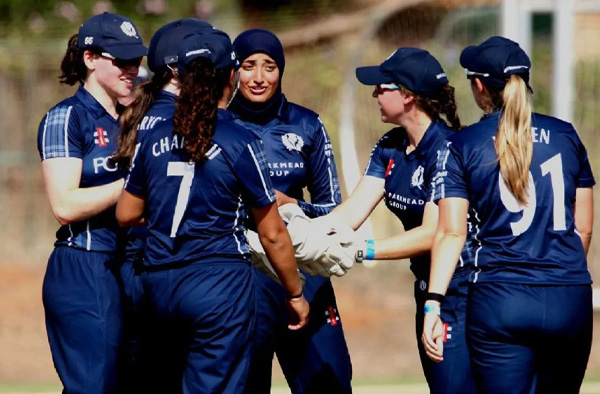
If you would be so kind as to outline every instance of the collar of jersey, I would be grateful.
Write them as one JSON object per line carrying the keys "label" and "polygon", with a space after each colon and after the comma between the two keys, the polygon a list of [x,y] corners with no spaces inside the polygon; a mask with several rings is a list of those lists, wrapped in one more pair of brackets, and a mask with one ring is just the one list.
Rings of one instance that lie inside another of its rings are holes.
{"label": "collar of jersey", "polygon": [[[429,149],[436,139],[438,131],[439,133],[442,130],[438,130],[440,127],[440,122],[432,121],[415,150],[406,156],[410,156],[414,154],[424,158],[427,154]],[[408,138],[405,134],[405,141],[403,144],[405,148],[408,144]]]}
{"label": "collar of jersey", "polygon": [[499,109],[488,113],[484,113],[481,117],[480,120],[482,120],[495,117],[499,117],[501,113],[501,110]]}
{"label": "collar of jersey", "polygon": [[[281,97],[282,95],[281,103],[278,109],[277,110],[276,117],[278,118],[285,123],[289,123],[289,107],[288,102],[284,94],[282,92]],[[228,111],[231,113],[232,119],[236,119],[241,118],[241,115],[233,111]],[[237,93],[240,94],[242,93]]]}
{"label": "collar of jersey", "polygon": [[87,90],[80,86],[77,91],[75,95],[79,100],[90,112],[96,119],[101,117],[107,115],[112,118],[105,109]]}
{"label": "collar of jersey", "polygon": [[236,118],[236,114],[233,113],[233,112],[226,109],[219,108],[217,114],[219,120],[232,120]]}
{"label": "collar of jersey", "polygon": [[177,100],[178,96],[170,92],[164,90],[160,90],[157,96],[157,101],[163,99],[161,100],[166,100],[174,102]]}
{"label": "collar of jersey", "polygon": [[289,107],[288,102],[284,94],[282,94],[282,98],[281,103],[277,112],[277,117],[281,119],[284,123],[289,123]]}

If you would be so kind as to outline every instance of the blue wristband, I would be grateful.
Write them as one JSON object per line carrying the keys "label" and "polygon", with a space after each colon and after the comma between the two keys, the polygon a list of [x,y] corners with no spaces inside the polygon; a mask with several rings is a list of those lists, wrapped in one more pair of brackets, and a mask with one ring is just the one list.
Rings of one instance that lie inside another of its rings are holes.
{"label": "blue wristband", "polygon": [[425,306],[424,304],[424,314],[430,313],[434,313],[438,315],[439,316],[441,312],[440,307],[439,305],[426,304]]}
{"label": "blue wristband", "polygon": [[375,257],[375,251],[374,246],[375,248],[375,243],[373,239],[368,239],[364,242],[366,243],[366,248],[365,257],[363,257],[367,260],[373,260]]}

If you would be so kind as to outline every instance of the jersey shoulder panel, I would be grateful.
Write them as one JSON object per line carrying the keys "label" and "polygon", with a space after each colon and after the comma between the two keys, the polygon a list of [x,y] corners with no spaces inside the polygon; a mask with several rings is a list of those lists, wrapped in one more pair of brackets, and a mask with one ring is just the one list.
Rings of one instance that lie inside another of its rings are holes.
{"label": "jersey shoulder panel", "polygon": [[435,122],[431,125],[434,127],[432,136],[431,141],[427,143],[427,151],[435,151],[446,145],[446,142],[450,136],[461,131],[456,131],[449,128],[445,123],[441,122]]}
{"label": "jersey shoulder panel", "polygon": [[543,126],[552,127],[556,130],[573,130],[574,128],[572,124],[566,121],[547,115],[536,113],[532,113],[532,125],[537,126]]}
{"label": "jersey shoulder panel", "polygon": [[292,125],[300,126],[306,136],[312,139],[315,138],[316,134],[321,131],[321,128],[324,127],[319,115],[315,112],[303,106],[290,102],[288,102],[288,118],[287,122]]}
{"label": "jersey shoulder panel", "polygon": [[50,109],[45,115],[39,125],[38,132],[38,148],[41,160],[57,157],[76,157],[81,158],[86,116],[90,116],[85,106],[73,96],[63,100]]}
{"label": "jersey shoulder panel", "polygon": [[447,136],[447,139],[456,145],[466,144],[471,145],[476,145],[488,139],[497,132],[499,118],[496,116],[492,115],[464,128],[457,132],[452,133]]}
{"label": "jersey shoulder panel", "polygon": [[240,152],[246,148],[250,144],[257,141],[261,141],[258,135],[252,132],[248,132],[248,130],[239,124],[232,121],[219,119],[216,128],[213,138],[213,142],[219,145],[226,153],[227,157],[233,159],[239,156]]}
{"label": "jersey shoulder panel", "polygon": [[298,104],[292,102],[288,102],[288,115],[292,124],[297,123],[302,120],[307,121],[311,121],[318,122],[319,116],[317,113],[309,109]]}

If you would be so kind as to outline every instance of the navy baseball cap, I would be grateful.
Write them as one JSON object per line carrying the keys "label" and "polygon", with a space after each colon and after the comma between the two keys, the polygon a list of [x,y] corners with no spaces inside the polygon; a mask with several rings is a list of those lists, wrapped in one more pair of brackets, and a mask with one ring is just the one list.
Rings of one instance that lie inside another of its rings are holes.
{"label": "navy baseball cap", "polygon": [[416,48],[404,47],[399,48],[386,59],[381,65],[377,66],[360,67],[356,69],[356,76],[359,81],[366,85],[376,85],[390,83],[396,83],[419,95],[430,96],[434,95],[439,89],[449,82],[444,71],[440,64],[428,51]]}
{"label": "navy baseball cap", "polygon": [[221,69],[229,67],[237,67],[239,63],[231,41],[228,35],[224,32],[217,29],[205,29],[205,30],[186,36],[180,45],[177,53],[178,59],[178,71],[182,76],[191,62],[198,57],[204,57],[210,59],[216,69]]}
{"label": "navy baseball cap", "polygon": [[151,39],[148,50],[147,63],[151,71],[155,72],[160,68],[166,65],[177,63],[177,51],[180,44],[186,36],[204,29],[213,29],[212,25],[199,19],[191,18],[187,18],[170,22],[158,29]]}
{"label": "navy baseball cap", "polygon": [[131,20],[123,16],[112,13],[104,12],[88,19],[80,26],[78,34],[78,47],[84,49],[101,49],[116,58],[123,59],[132,59],[141,57],[146,55],[147,49],[142,40],[137,29]]}
{"label": "navy baseball cap", "polygon": [[506,38],[498,36],[493,36],[477,46],[469,46],[462,51],[460,58],[460,64],[464,67],[467,77],[476,77],[482,80],[485,84],[499,89],[503,89],[509,77],[514,74],[519,75],[525,82],[530,90],[529,82],[531,63],[530,59],[520,46],[515,42]]}

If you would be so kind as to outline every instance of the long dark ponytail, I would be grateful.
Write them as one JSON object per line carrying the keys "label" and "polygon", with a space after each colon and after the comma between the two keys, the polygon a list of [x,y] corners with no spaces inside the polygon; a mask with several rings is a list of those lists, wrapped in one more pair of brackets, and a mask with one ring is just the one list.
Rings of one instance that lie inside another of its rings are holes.
{"label": "long dark ponytail", "polygon": [[174,115],[174,126],[175,132],[183,136],[185,149],[189,155],[190,161],[199,162],[204,160],[206,152],[210,149],[217,122],[218,105],[224,93],[224,89],[229,82],[231,68],[215,70],[211,61],[203,57],[199,57],[190,63],[180,80],[181,89]]}

